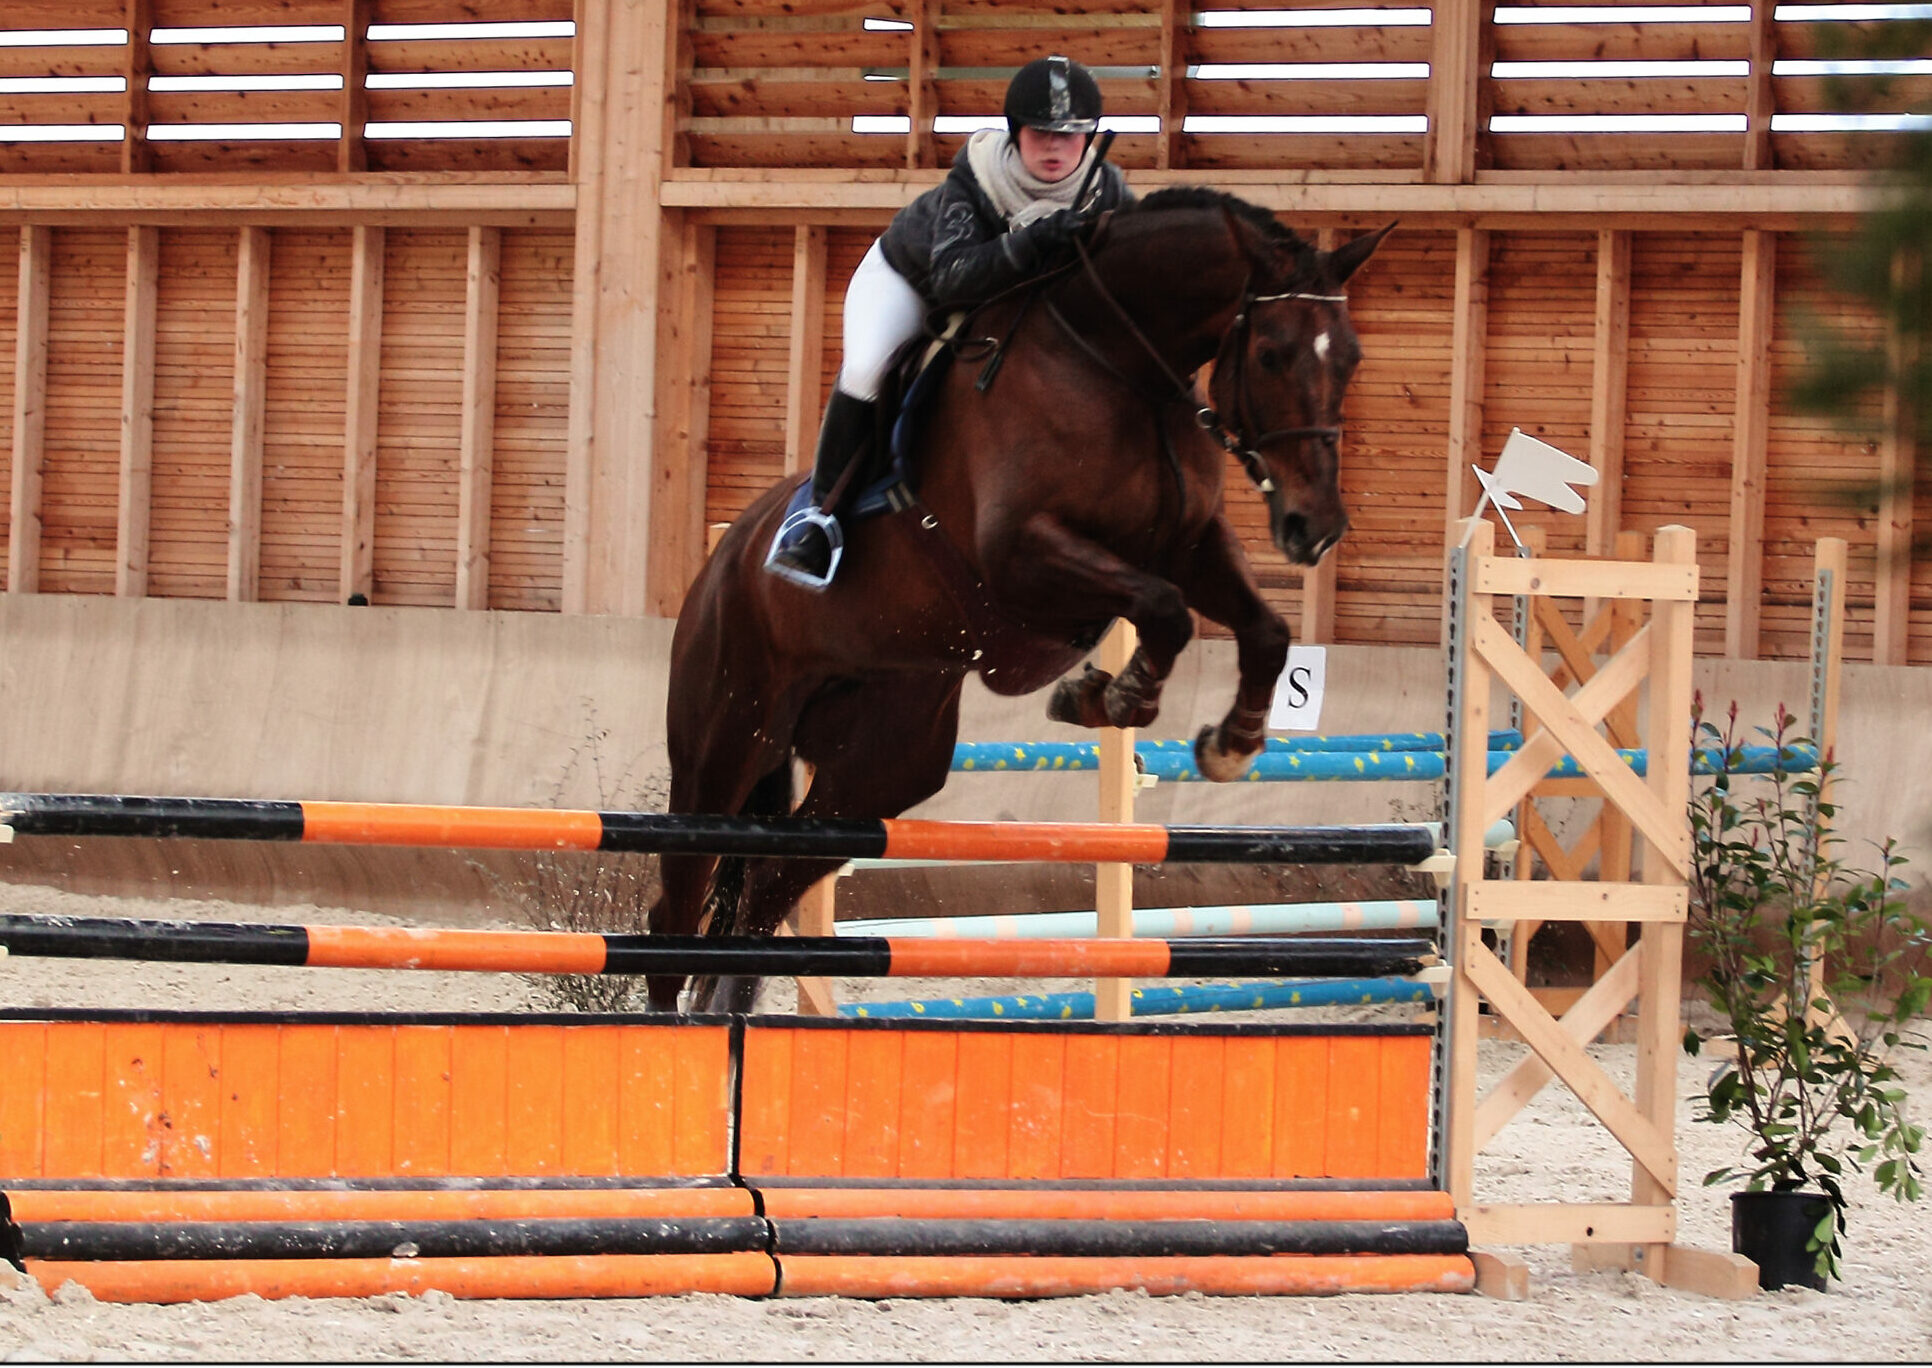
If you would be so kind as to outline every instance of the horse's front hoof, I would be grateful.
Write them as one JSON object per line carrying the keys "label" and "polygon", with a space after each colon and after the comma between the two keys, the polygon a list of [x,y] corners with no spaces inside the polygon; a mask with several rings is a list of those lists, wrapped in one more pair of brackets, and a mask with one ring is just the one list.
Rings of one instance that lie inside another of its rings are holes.
{"label": "horse's front hoof", "polygon": [[1196,767],[1204,777],[1214,782],[1226,782],[1239,779],[1248,772],[1260,747],[1245,751],[1235,751],[1226,747],[1223,740],[1224,729],[1218,726],[1206,726],[1197,735],[1195,746]]}
{"label": "horse's front hoof", "polygon": [[1047,705],[1047,715],[1050,720],[1087,728],[1099,728],[1111,725],[1105,701],[1108,687],[1114,678],[1111,674],[1088,664],[1079,677],[1062,679],[1053,690]]}

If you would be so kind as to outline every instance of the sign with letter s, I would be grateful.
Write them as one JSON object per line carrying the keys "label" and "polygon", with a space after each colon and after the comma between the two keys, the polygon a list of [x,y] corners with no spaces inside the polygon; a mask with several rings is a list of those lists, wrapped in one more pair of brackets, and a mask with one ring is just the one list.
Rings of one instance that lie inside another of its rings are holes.
{"label": "sign with letter s", "polygon": [[1286,665],[1276,684],[1267,725],[1270,731],[1319,731],[1325,684],[1326,652],[1325,647],[1293,645],[1290,649]]}

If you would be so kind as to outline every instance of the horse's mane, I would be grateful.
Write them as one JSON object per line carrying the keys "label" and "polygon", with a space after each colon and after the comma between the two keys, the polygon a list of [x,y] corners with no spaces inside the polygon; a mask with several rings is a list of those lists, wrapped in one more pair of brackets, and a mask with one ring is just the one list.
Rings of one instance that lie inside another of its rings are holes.
{"label": "horse's mane", "polygon": [[1282,222],[1270,210],[1209,186],[1176,185],[1154,191],[1121,210],[1122,214],[1138,214],[1177,210],[1222,210],[1249,227],[1264,241],[1277,248],[1289,266],[1286,275],[1301,276],[1314,269],[1314,246]]}

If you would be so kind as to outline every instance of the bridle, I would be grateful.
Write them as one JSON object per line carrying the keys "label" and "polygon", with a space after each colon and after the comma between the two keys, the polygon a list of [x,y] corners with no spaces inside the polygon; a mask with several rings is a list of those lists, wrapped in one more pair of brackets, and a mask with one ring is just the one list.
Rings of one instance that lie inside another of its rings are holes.
{"label": "bridle", "polygon": [[[1339,441],[1341,429],[1335,426],[1300,426],[1275,429],[1252,438],[1245,435],[1251,424],[1248,389],[1243,364],[1255,305],[1290,300],[1346,304],[1347,295],[1294,291],[1263,295],[1252,293],[1252,267],[1238,299],[1235,316],[1223,336],[1215,361],[1217,376],[1233,351],[1231,377],[1236,403],[1235,424],[1231,426],[1211,404],[1196,408],[1194,422],[1239,461],[1252,483],[1263,494],[1273,493],[1275,486],[1261,455],[1261,448],[1275,441],[1312,438],[1332,443]],[[1191,398],[1193,389],[1186,378],[1178,375],[1099,276],[1083,241],[1074,239],[1088,281],[1144,351],[1153,360],[1173,387],[1174,397]],[[1047,307],[1064,331],[1098,363],[1124,381],[1128,378],[1071,325],[1050,301]]]}
{"label": "bridle", "polygon": [[1216,375],[1220,374],[1226,357],[1232,348],[1232,382],[1236,405],[1236,427],[1229,427],[1212,405],[1198,408],[1194,421],[1240,461],[1251,481],[1263,494],[1273,493],[1274,485],[1261,458],[1260,449],[1271,442],[1294,438],[1315,438],[1332,444],[1340,440],[1341,429],[1337,426],[1298,426],[1272,430],[1250,439],[1242,434],[1252,426],[1244,365],[1253,306],[1283,300],[1300,300],[1346,304],[1346,295],[1294,291],[1256,296],[1245,282],[1236,314],[1224,337],[1215,361]]}

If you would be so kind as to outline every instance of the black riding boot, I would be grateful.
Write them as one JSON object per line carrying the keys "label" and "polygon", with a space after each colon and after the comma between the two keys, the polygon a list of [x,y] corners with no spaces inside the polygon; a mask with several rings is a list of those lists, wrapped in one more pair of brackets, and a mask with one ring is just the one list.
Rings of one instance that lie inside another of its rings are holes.
{"label": "black riding boot", "polygon": [[836,519],[823,511],[824,503],[854,460],[862,459],[873,443],[877,418],[877,401],[862,400],[835,389],[827,408],[819,438],[811,482],[812,506],[789,518],[779,532],[766,562],[768,569],[805,586],[822,590],[830,581],[842,543]]}

